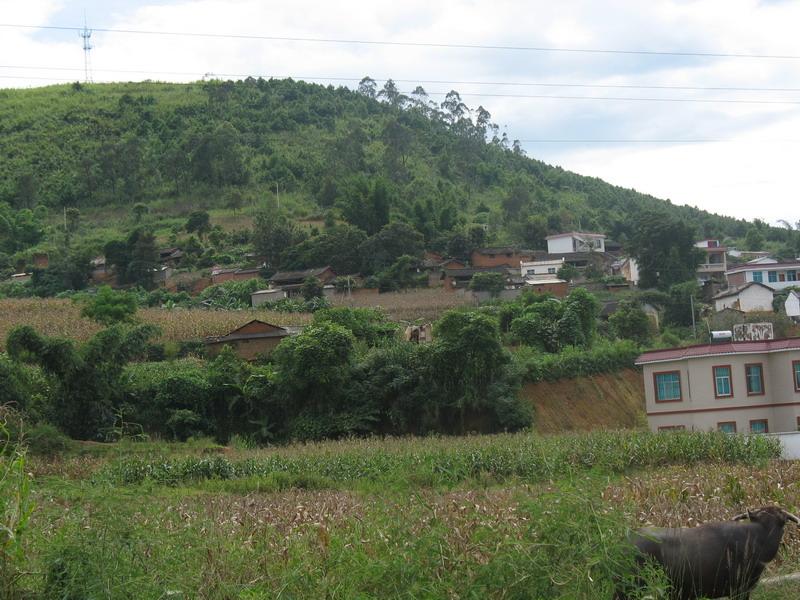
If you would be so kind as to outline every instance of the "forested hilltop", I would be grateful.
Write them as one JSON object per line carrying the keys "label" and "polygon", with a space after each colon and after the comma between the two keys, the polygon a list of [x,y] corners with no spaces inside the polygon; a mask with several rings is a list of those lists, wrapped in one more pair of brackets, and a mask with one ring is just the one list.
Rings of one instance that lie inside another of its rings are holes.
{"label": "forested hilltop", "polygon": [[[405,221],[424,235],[426,248],[444,250],[458,233],[466,237],[480,229],[489,233],[484,243],[513,243],[541,249],[546,234],[573,229],[600,231],[624,244],[637,214],[659,207],[697,227],[697,236],[742,239],[750,226],[746,222],[682,206],[575,174],[525,156],[518,144],[506,138],[483,107],[467,107],[454,90],[440,105],[431,101],[420,87],[410,96],[401,95],[390,81],[381,89],[366,77],[357,90],[286,80],[215,81],[192,83],[70,84],[33,89],[0,91],[0,209],[17,214],[17,227],[21,232],[44,206],[51,217],[72,206],[89,215],[97,207],[134,207],[137,203],[233,209],[279,194],[282,208],[292,218],[327,218],[346,221],[372,236],[391,220]],[[6,244],[5,253],[18,252],[40,241],[19,235],[16,244]]]}

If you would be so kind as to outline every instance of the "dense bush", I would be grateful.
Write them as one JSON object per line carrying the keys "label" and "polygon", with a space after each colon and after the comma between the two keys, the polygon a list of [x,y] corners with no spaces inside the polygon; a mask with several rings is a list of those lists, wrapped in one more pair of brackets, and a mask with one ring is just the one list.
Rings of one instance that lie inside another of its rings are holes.
{"label": "dense bush", "polygon": [[639,347],[630,340],[599,343],[589,350],[583,350],[575,348],[567,348],[558,354],[533,353],[522,349],[516,353],[515,359],[523,370],[526,381],[533,382],[548,380],[567,379],[581,376],[614,371],[634,367],[634,361],[640,353]]}
{"label": "dense bush", "polygon": [[146,325],[131,327],[116,325],[99,332],[87,343],[77,348],[69,339],[42,337],[31,326],[22,326],[12,329],[7,340],[8,353],[15,361],[35,363],[53,380],[54,386],[47,399],[47,405],[44,409],[46,419],[57,425],[72,437],[84,439],[92,439],[97,437],[102,428],[113,425],[115,404],[119,401],[123,367],[130,360],[144,355],[148,340],[156,331],[153,326]]}

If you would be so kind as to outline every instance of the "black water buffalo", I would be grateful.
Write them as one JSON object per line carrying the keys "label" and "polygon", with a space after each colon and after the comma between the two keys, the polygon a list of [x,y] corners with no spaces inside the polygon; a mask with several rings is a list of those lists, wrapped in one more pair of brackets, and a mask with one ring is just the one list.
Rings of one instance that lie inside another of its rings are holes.
{"label": "black water buffalo", "polygon": [[[748,600],[766,565],[776,557],[787,520],[800,525],[800,518],[777,507],[764,507],[738,515],[728,522],[712,522],[693,528],[646,528],[638,530],[632,535],[631,541],[639,552],[637,559],[641,567],[648,560],[663,568],[671,586],[671,599],[676,600],[728,597],[737,600]],[[614,596],[618,600],[626,600],[626,594],[620,591]]]}

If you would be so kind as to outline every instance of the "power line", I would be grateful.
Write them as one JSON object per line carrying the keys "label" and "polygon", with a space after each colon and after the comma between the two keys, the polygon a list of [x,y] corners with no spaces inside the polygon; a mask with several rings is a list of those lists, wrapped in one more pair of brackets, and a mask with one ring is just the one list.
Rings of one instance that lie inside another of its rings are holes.
{"label": "power line", "polygon": [[[561,87],[615,89],[641,89],[691,91],[775,92],[800,92],[800,88],[763,87],[695,86],[628,84],[618,84],[538,82],[477,81],[463,80],[375,78],[379,81],[391,80],[397,83],[412,84],[435,84],[491,86],[532,87],[557,88]],[[255,74],[216,72],[212,74],[217,77],[244,78],[284,79],[289,78],[301,80],[358,82],[364,77],[340,77],[278,74]],[[100,72],[138,74],[201,76],[205,75],[197,71],[165,71],[145,69],[115,69],[93,69]],[[81,69],[73,67],[53,67],[18,65],[0,65],[0,68],[59,71],[76,71]]]}
{"label": "power line", "polygon": [[[463,97],[479,97],[525,99],[573,100],[582,101],[621,101],[644,102],[689,103],[714,104],[776,105],[800,105],[800,100],[770,100],[760,99],[756,100],[738,99],[712,99],[690,98],[660,97],[606,96],[587,96],[540,94],[510,94],[475,92],[467,92],[458,94]],[[67,78],[15,75],[0,75],[1,79],[36,80],[70,82],[75,79]],[[436,91],[427,93],[428,96],[446,96],[451,92]],[[118,83],[113,80],[97,81],[97,83]],[[157,83],[152,81],[142,81],[141,83]],[[409,94],[412,92],[406,91],[400,93]]]}
{"label": "power line", "polygon": [[[329,38],[243,34],[231,34],[200,32],[144,30],[134,29],[95,28],[94,31],[103,33],[172,36],[218,39],[258,40],[334,44],[376,45],[387,46],[442,48],[511,51],[625,55],[718,58],[770,59],[777,60],[800,60],[800,55],[708,52],[636,50],[532,46],[491,45],[458,43],[398,41]],[[23,29],[35,29],[69,31],[81,31],[80,27],[0,23],[0,27]]]}

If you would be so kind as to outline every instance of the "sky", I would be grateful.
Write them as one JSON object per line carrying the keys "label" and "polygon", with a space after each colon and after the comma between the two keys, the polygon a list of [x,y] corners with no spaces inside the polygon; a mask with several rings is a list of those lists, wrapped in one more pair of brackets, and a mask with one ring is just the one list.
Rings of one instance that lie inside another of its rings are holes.
{"label": "sky", "polygon": [[[339,0],[331,3],[320,0],[185,0],[181,1],[91,0],[0,0],[0,23],[31,28],[0,26],[0,87],[31,87],[84,79],[83,43],[77,32],[43,28],[87,25],[92,28],[91,73],[94,81],[193,81],[205,77],[284,76],[353,87],[366,74],[382,84],[388,77],[396,80],[401,91],[411,92],[419,83],[436,102],[455,88],[470,108],[485,107],[510,139],[519,139],[528,156],[674,202],[746,219],[800,221],[800,199],[795,171],[800,145],[800,3],[789,0],[487,0]],[[393,45],[290,40],[217,38],[109,32],[102,29],[387,42]]]}

